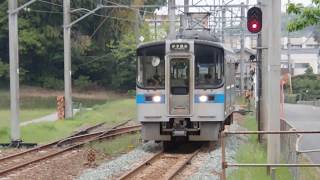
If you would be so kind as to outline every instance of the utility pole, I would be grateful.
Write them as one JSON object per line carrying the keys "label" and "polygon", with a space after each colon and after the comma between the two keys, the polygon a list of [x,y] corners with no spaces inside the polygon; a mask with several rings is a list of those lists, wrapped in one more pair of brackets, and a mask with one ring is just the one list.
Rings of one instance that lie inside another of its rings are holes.
{"label": "utility pole", "polygon": [[19,98],[20,100],[19,93],[19,58],[18,35],[18,12],[13,12],[17,9],[18,5],[18,4],[17,0],[8,0],[9,10],[9,42],[10,70],[10,98],[11,102],[10,106],[11,110],[11,140],[13,145],[15,146],[20,143],[21,139],[19,115]]}
{"label": "utility pole", "polygon": [[155,20],[154,25],[154,40],[157,40],[157,15],[155,12],[154,17],[154,22]]}
{"label": "utility pole", "polygon": [[240,91],[241,95],[243,94],[244,90],[244,63],[245,59],[244,42],[245,44],[244,40],[245,36],[244,37],[245,21],[245,7],[243,1],[241,4],[241,20],[240,24],[241,28],[240,46],[241,44],[240,51]]}
{"label": "utility pole", "polygon": [[[230,27],[233,28],[233,8],[231,8],[231,14]],[[232,33],[229,33],[230,43],[231,48],[233,48],[233,37]]]}
{"label": "utility pole", "polygon": [[[134,31],[136,39],[136,43],[139,44],[140,42],[140,14],[139,7],[135,7],[137,8],[134,8],[135,17],[136,21],[134,24]],[[133,3],[135,5],[140,6],[144,5],[143,2],[143,1],[138,0],[134,0]]]}
{"label": "utility pole", "polygon": [[[272,0],[268,8],[269,9],[268,14],[271,22],[269,28],[268,26],[269,35],[268,67],[268,86],[266,89],[268,92],[268,108],[267,131],[280,131],[280,70],[281,48],[281,0]],[[280,157],[280,134],[271,134],[267,136],[267,149],[268,163],[279,163]]]}
{"label": "utility pole", "polygon": [[222,8],[222,25],[221,38],[221,42],[224,43],[225,43],[225,34],[226,20],[226,7],[223,5],[225,5],[225,1],[223,0],[222,3],[223,7]]}
{"label": "utility pole", "polygon": [[176,38],[175,21],[175,0],[168,0],[168,7],[169,29],[168,39],[174,39]]}
{"label": "utility pole", "polygon": [[187,13],[189,12],[189,0],[184,0],[184,9],[185,17],[187,17]]}
{"label": "utility pole", "polygon": [[[288,49],[287,54],[288,64],[288,68],[289,74],[288,72],[289,78],[290,90],[290,94],[292,94],[292,84],[291,77],[293,74],[292,66],[291,57],[291,42],[290,33],[288,30],[287,37],[287,51]],[[290,0],[288,0],[288,5],[290,4]],[[288,17],[289,19],[289,13],[287,13]]]}
{"label": "utility pole", "polygon": [[183,25],[182,30],[184,30],[188,28],[188,20],[189,6],[189,0],[184,0],[184,6],[185,4],[184,10]]}
{"label": "utility pole", "polygon": [[70,0],[65,0],[63,1],[63,5],[64,33],[64,79],[65,87],[64,85],[65,91],[65,118],[72,118],[73,114],[72,101],[72,84],[71,57],[71,28],[70,24],[71,20],[70,13]]}

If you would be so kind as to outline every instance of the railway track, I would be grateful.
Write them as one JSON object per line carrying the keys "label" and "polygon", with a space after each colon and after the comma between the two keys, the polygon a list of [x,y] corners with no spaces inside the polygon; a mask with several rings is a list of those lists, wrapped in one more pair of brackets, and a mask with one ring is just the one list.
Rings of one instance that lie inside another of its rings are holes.
{"label": "railway track", "polygon": [[[108,130],[104,131],[97,132],[79,135],[78,133],[61,140],[56,141],[48,144],[37,147],[18,153],[1,158],[0,159],[0,177],[14,171],[27,166],[41,161],[46,160],[59,155],[65,152],[81,147],[86,144],[91,142],[100,141],[112,138],[120,135],[137,132],[141,129],[141,125],[130,126],[126,127],[120,127],[127,123],[123,123]],[[92,127],[89,128],[92,129]]]}
{"label": "railway track", "polygon": [[193,146],[192,152],[184,152],[180,153],[174,152],[168,152],[162,151],[157,153],[150,158],[139,165],[132,170],[120,177],[118,180],[138,180],[161,179],[169,180],[173,179],[180,172],[184,169],[187,164],[189,164],[193,157],[197,155],[200,150],[199,146],[195,148]]}

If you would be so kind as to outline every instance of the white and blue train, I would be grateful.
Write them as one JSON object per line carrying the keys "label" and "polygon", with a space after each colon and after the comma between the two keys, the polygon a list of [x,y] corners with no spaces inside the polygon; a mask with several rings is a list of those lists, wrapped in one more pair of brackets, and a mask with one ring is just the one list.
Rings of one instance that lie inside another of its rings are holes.
{"label": "white and blue train", "polygon": [[232,51],[227,49],[220,43],[210,40],[210,38],[202,38],[197,35],[197,38],[187,37],[179,39],[154,42],[147,43],[140,45],[137,49],[138,66],[136,98],[138,119],[142,125],[142,139],[167,142],[171,142],[177,139],[184,138],[189,141],[217,141],[219,136],[219,132],[224,129],[224,125],[231,123],[234,109],[235,93],[235,65],[236,59],[235,55]]}

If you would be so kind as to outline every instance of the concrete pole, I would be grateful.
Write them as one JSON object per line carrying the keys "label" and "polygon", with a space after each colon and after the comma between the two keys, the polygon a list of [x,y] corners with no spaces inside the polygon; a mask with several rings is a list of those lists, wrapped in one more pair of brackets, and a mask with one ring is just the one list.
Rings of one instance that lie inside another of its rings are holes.
{"label": "concrete pole", "polygon": [[[224,43],[225,43],[225,34],[226,20],[226,7],[224,7],[226,6],[222,7],[222,25],[221,38],[221,42]],[[222,5],[226,5],[225,4],[224,0],[222,1]]]}
{"label": "concrete pole", "polygon": [[155,22],[154,23],[154,32],[155,36],[154,34],[154,40],[157,40],[157,14],[155,14],[154,17]]}
{"label": "concrete pole", "polygon": [[[289,78],[290,90],[290,94],[292,94],[292,84],[291,77],[293,74],[292,68],[291,55],[291,42],[290,33],[288,30],[287,39],[287,49],[288,47],[287,56],[288,62]],[[288,0],[288,4],[290,4],[290,0]]]}
{"label": "concrete pole", "polygon": [[[268,93],[268,115],[269,113],[267,124],[268,131],[280,131],[280,70],[281,48],[281,0],[272,0],[270,6],[271,10],[267,12],[271,12],[269,15],[271,23],[268,28],[269,32],[269,44],[268,49],[269,47],[268,58],[268,85],[267,89]],[[267,136],[267,151],[268,163],[279,163],[280,159],[280,135],[275,134]]]}
{"label": "concrete pole", "polygon": [[189,11],[189,0],[184,0],[184,13],[188,13]]}
{"label": "concrete pole", "polygon": [[140,42],[140,28],[139,30],[140,26],[140,13],[138,7],[135,11],[135,15],[136,23],[134,23],[134,31],[136,39],[136,43],[139,44]]}
{"label": "concrete pole", "polygon": [[17,0],[8,0],[9,10],[9,46],[10,68],[10,99],[11,105],[10,103],[11,113],[11,139],[13,144],[15,144],[22,140],[21,139],[19,120],[19,67],[19,60],[18,27],[18,12],[13,12],[17,7],[18,5]]}
{"label": "concrete pole", "polygon": [[[263,25],[261,33],[261,47],[263,47],[261,50],[261,80],[260,85],[261,89],[260,94],[260,115],[259,113],[260,119],[260,129],[265,131],[267,130],[266,126],[268,117],[268,89],[267,91],[268,83],[268,53],[269,49],[268,49],[270,22],[270,1],[268,0],[267,1],[263,0],[259,0],[258,3],[260,3],[263,14]],[[266,137],[267,136],[263,135],[259,138],[261,143],[261,140],[265,142],[266,141]]]}
{"label": "concrete pole", "polygon": [[71,26],[69,26],[71,21],[70,14],[70,0],[64,0],[63,2],[64,28],[64,69],[65,97],[65,118],[72,118],[73,114],[72,103],[72,80],[71,75],[72,77],[71,64]]}
{"label": "concrete pole", "polygon": [[241,20],[240,24],[241,28],[240,47],[240,89],[241,95],[243,94],[244,90],[244,64],[245,58],[244,43],[245,35],[244,37],[245,21],[245,9],[243,1],[241,4]]}
{"label": "concrete pole", "polygon": [[[233,8],[231,8],[231,19],[230,26],[232,29],[233,32]],[[229,33],[230,43],[231,48],[233,48],[233,37],[232,33]]]}
{"label": "concrete pole", "polygon": [[169,28],[168,39],[174,39],[176,38],[175,21],[175,0],[168,0],[168,8]]}
{"label": "concrete pole", "polygon": [[185,4],[184,10],[184,14],[183,25],[182,29],[183,27],[183,30],[188,28],[188,18],[187,14],[189,13],[189,0],[184,0],[184,6]]}

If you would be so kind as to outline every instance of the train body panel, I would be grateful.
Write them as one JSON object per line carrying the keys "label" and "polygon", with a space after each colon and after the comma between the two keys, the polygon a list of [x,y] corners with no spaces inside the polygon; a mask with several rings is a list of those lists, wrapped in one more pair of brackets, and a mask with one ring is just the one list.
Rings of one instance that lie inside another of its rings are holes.
{"label": "train body panel", "polygon": [[137,49],[138,63],[137,90],[136,102],[137,102],[138,119],[142,124],[142,136],[143,140],[171,141],[179,137],[184,137],[190,141],[214,141],[218,140],[218,134],[224,128],[224,124],[229,124],[232,118],[235,90],[235,68],[234,64],[235,60],[232,52],[224,48],[221,44],[209,41],[180,39],[170,41],[154,42],[142,45]]}

